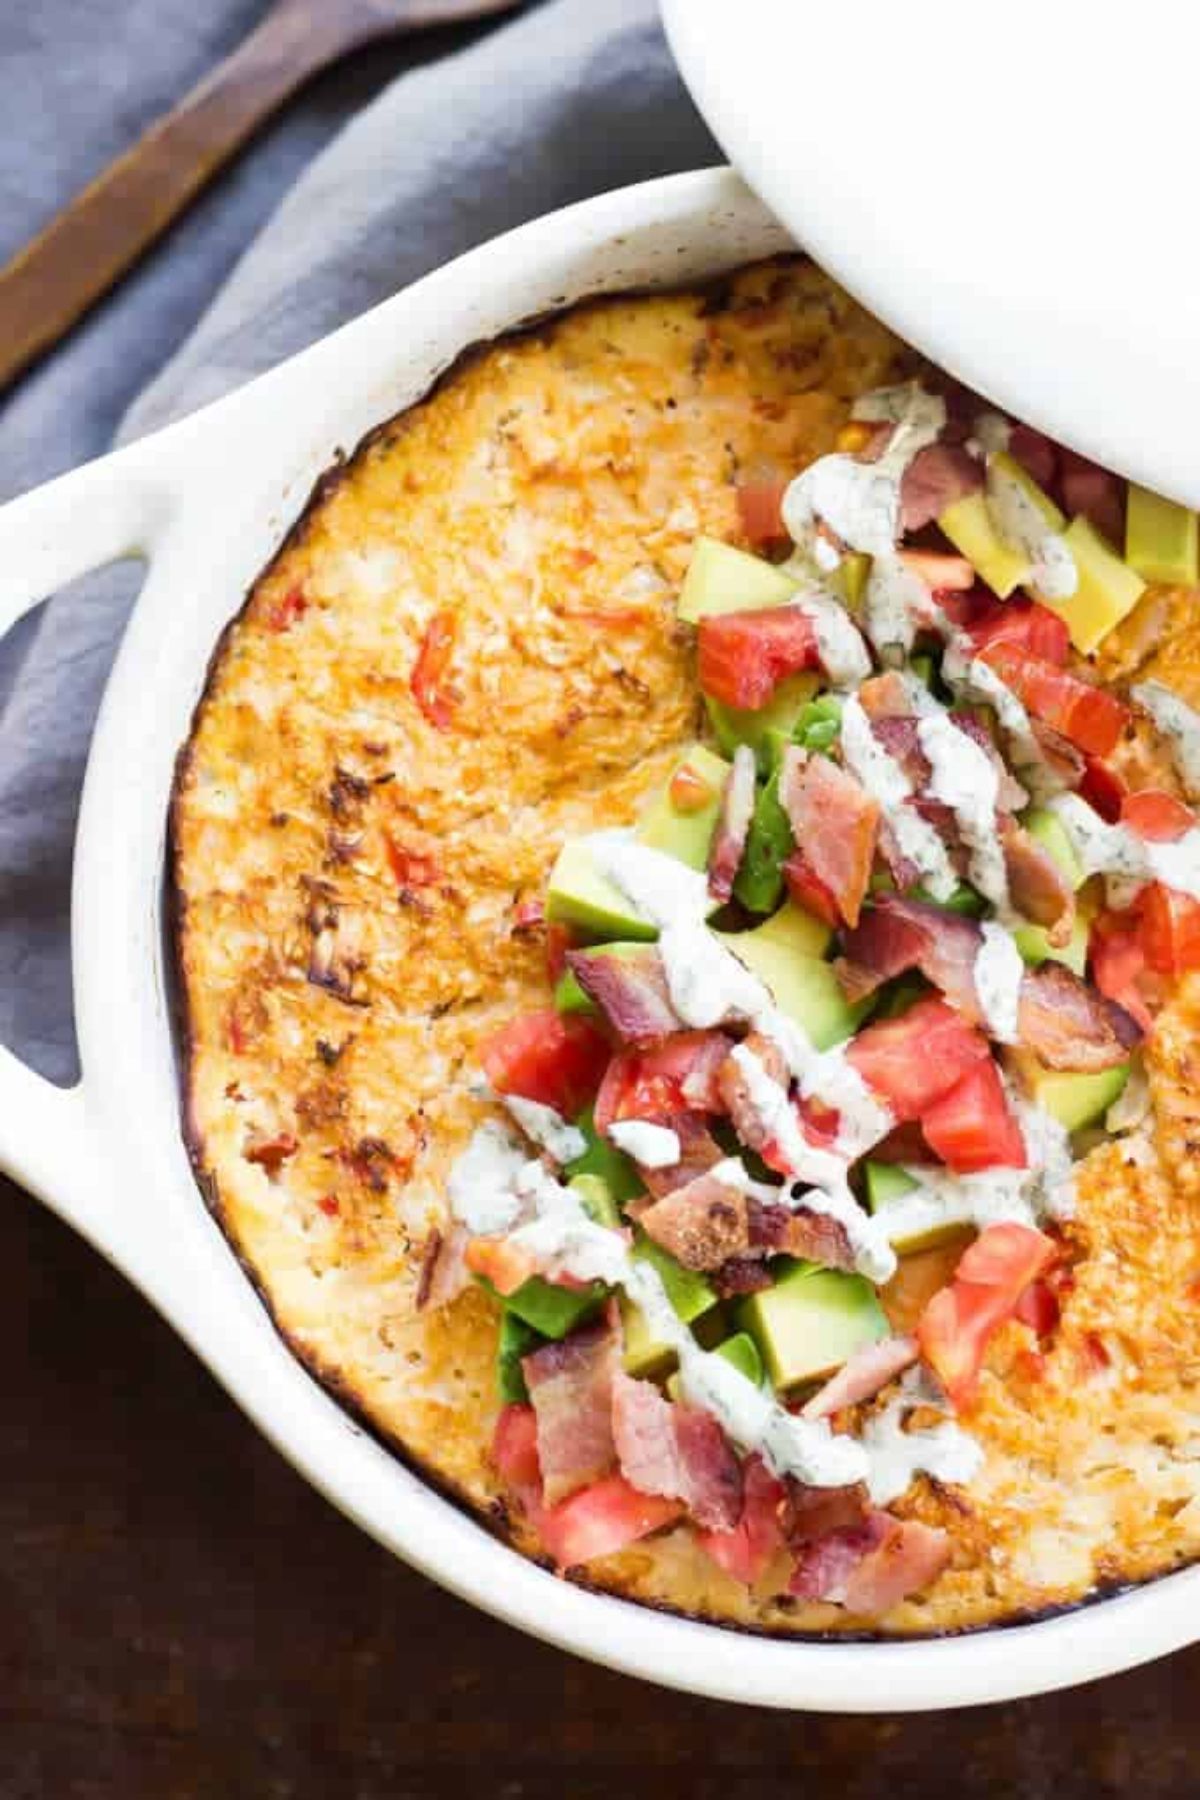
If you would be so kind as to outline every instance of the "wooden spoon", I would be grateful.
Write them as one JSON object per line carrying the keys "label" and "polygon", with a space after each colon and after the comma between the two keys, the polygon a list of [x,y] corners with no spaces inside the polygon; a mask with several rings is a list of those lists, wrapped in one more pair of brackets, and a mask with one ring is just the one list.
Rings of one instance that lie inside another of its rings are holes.
{"label": "wooden spoon", "polygon": [[74,200],[0,272],[0,392],[62,338],[141,257],[260,126],[309,79],[351,51],[370,42],[434,27],[470,22],[515,9],[522,0],[275,0],[263,22],[221,65]]}

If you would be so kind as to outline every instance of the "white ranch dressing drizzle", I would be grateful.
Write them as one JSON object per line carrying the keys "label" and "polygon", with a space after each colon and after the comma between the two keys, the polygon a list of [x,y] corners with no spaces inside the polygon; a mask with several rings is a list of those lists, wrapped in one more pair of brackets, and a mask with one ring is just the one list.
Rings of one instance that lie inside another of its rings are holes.
{"label": "white ranch dressing drizzle", "polygon": [[1127,826],[1106,824],[1078,795],[1064,793],[1050,803],[1063,824],[1087,876],[1101,874],[1134,883],[1157,881],[1191,897],[1200,898],[1200,827],[1194,827],[1173,842],[1150,842],[1142,839]]}
{"label": "white ranch dressing drizzle", "polygon": [[748,1096],[765,1133],[774,1140],[791,1179],[782,1197],[796,1209],[805,1209],[831,1217],[843,1228],[858,1271],[877,1284],[885,1283],[895,1273],[896,1257],[885,1234],[857,1204],[848,1186],[848,1166],[858,1152],[854,1149],[849,1156],[842,1152],[840,1138],[837,1152],[811,1145],[804,1134],[784,1088],[774,1081],[748,1046],[738,1045],[731,1054],[746,1082]]}
{"label": "white ranch dressing drizzle", "polygon": [[982,940],[973,965],[973,979],[977,997],[990,1035],[999,1042],[1015,1045],[1019,1036],[1018,1024],[1020,991],[1025,969],[1024,961],[1009,931],[993,920],[982,925]]}
{"label": "white ranch dressing drizzle", "polygon": [[861,635],[838,598],[823,589],[813,588],[798,594],[796,603],[814,627],[821,664],[832,686],[842,690],[852,689],[870,676],[872,669],[870,658]]}
{"label": "white ranch dressing drizzle", "polygon": [[869,718],[856,695],[843,704],[839,741],[846,766],[881,807],[901,853],[919,869],[933,899],[943,901],[949,899],[958,884],[948,850],[935,828],[910,803],[916,792],[905,771],[874,735]]}
{"label": "white ranch dressing drizzle", "polygon": [[946,1483],[969,1484],[982,1466],[983,1452],[977,1441],[950,1420],[917,1430],[904,1429],[910,1411],[926,1402],[917,1385],[909,1384],[885,1407],[867,1418],[860,1438],[867,1450],[870,1466],[866,1483],[873,1503],[881,1507],[902,1496],[918,1473],[924,1472]]}
{"label": "white ranch dressing drizzle", "polygon": [[680,1138],[674,1130],[648,1121],[632,1119],[612,1122],[606,1134],[614,1145],[644,1167],[654,1169],[673,1167],[679,1163],[681,1154]]}
{"label": "white ranch dressing drizzle", "polygon": [[930,713],[918,719],[918,739],[932,770],[927,792],[951,808],[970,855],[969,872],[972,884],[992,902],[1003,917],[1010,911],[1005,859],[995,825],[1000,774],[982,747],[957,727],[947,713]]}
{"label": "white ranch dressing drizzle", "polygon": [[1078,584],[1078,574],[1072,553],[1063,536],[1050,525],[1028,491],[1016,477],[989,460],[986,478],[987,507],[1000,538],[1030,561],[1032,582],[1037,591],[1049,600],[1064,600],[1075,594]]}
{"label": "white ranch dressing drizzle", "polygon": [[1163,683],[1152,679],[1131,688],[1132,697],[1150,716],[1170,745],[1174,764],[1190,800],[1200,799],[1200,715],[1179,696]]}
{"label": "white ranch dressing drizzle", "polygon": [[933,602],[927,585],[890,546],[888,551],[873,558],[864,593],[864,619],[867,633],[882,657],[891,649],[908,654],[914,642],[918,622],[923,622]]}
{"label": "white ranch dressing drizzle", "polygon": [[513,1183],[528,1159],[524,1148],[516,1143],[509,1131],[497,1121],[489,1120],[480,1126],[456,1162],[449,1179],[448,1190],[453,1213],[473,1235],[488,1236],[502,1233],[517,1221],[521,1203],[513,1191]]}
{"label": "white ranch dressing drizzle", "polygon": [[513,1094],[505,1094],[496,1096],[526,1135],[557,1162],[563,1164],[583,1155],[586,1149],[586,1140],[581,1131],[550,1106]]}
{"label": "white ranch dressing drizzle", "polygon": [[946,423],[945,403],[940,396],[927,394],[916,381],[861,397],[852,411],[855,419],[895,424],[890,442],[880,458],[871,464],[840,452],[816,460],[789,485],[782,503],[782,517],[791,537],[821,565],[828,566],[828,546],[822,546],[817,533],[823,524],[849,549],[874,556],[891,556],[899,534],[901,509],[900,487],[905,470],[920,450],[937,441]]}

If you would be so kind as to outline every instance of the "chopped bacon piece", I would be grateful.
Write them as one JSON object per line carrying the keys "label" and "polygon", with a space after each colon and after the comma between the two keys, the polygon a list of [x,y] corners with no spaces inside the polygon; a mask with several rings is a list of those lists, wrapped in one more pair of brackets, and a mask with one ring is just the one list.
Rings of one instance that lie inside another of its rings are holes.
{"label": "chopped bacon piece", "polygon": [[815,873],[800,850],[792,852],[782,866],[789,895],[796,905],[836,930],[841,921],[838,905],[832,892]]}
{"label": "chopped bacon piece", "polygon": [[786,541],[789,535],[783,521],[781,507],[789,482],[785,479],[765,479],[737,484],[735,492],[741,528],[749,544],[756,549],[767,547]]}
{"label": "chopped bacon piece", "polygon": [[804,1600],[843,1604],[849,1580],[857,1566],[889,1535],[891,1523],[890,1515],[875,1512],[868,1520],[830,1532],[807,1545],[795,1565],[788,1583],[788,1592]]}
{"label": "chopped bacon piece", "polygon": [[785,1205],[765,1204],[752,1198],[748,1202],[748,1225],[751,1250],[760,1255],[784,1254],[821,1264],[825,1267],[850,1272],[855,1268],[855,1259],[844,1224],[828,1214],[802,1207],[794,1209]]}
{"label": "chopped bacon piece", "polygon": [[785,1543],[779,1516],[786,1497],[785,1485],[774,1476],[759,1455],[750,1455],[743,1464],[743,1502],[740,1518],[732,1529],[720,1532],[710,1531],[697,1533],[699,1544],[717,1564],[735,1579],[750,1586],[760,1579]]}
{"label": "chopped bacon piece", "polygon": [[568,951],[565,961],[583,990],[598,1005],[621,1041],[640,1047],[657,1043],[683,1028],[671,1002],[668,984],[659,951],[655,945],[610,947],[588,952]]}
{"label": "chopped bacon piece", "polygon": [[992,1167],[1026,1167],[1027,1153],[1023,1133],[1011,1110],[995,1064],[989,1060],[978,1064],[924,1112],[921,1122],[923,1134],[931,1150],[956,1173],[967,1173]]}
{"label": "chopped bacon piece", "polygon": [[708,1129],[701,1115],[689,1112],[676,1114],[659,1122],[675,1132],[680,1144],[680,1157],[678,1162],[668,1167],[652,1168],[642,1166],[639,1170],[644,1185],[653,1196],[660,1198],[686,1185],[725,1159],[726,1153]]}
{"label": "chopped bacon piece", "polygon": [[773,1285],[773,1276],[765,1260],[760,1257],[740,1256],[727,1259],[718,1270],[710,1271],[709,1278],[721,1299],[733,1299],[768,1289]]}
{"label": "chopped bacon piece", "polygon": [[1045,929],[1051,945],[1059,949],[1070,941],[1075,919],[1074,889],[1055,859],[1033,835],[1013,820],[1004,818],[999,825],[1007,877],[1013,904],[1026,918]]}
{"label": "chopped bacon piece", "polygon": [[487,1078],[499,1094],[512,1094],[550,1106],[566,1117],[574,1117],[597,1091],[610,1057],[610,1045],[592,1021],[577,1016],[563,1017],[553,1007],[518,1016],[484,1040],[478,1053]]}
{"label": "chopped bacon piece", "polygon": [[675,1116],[683,1111],[718,1112],[723,1108],[717,1078],[733,1044],[725,1034],[716,1030],[680,1032],[655,1048],[623,1050],[611,1060],[597,1096],[594,1117],[597,1131],[604,1134],[615,1120],[632,1119],[671,1125]]}
{"label": "chopped bacon piece", "polygon": [[458,619],[454,612],[443,610],[434,614],[426,628],[410,677],[410,687],[418,707],[431,724],[443,731],[450,727],[459,697],[447,680],[458,632]]}
{"label": "chopped bacon piece", "polygon": [[706,1173],[645,1208],[638,1217],[645,1233],[686,1267],[695,1270],[716,1270],[731,1258],[744,1255],[750,1247],[747,1195]]}
{"label": "chopped bacon piece", "polygon": [[[741,1143],[749,1149],[760,1152],[766,1140],[761,1118],[740,1058],[731,1053],[722,1065],[717,1078],[718,1088],[724,1108],[728,1114]],[[787,1087],[790,1077],[788,1067],[782,1053],[773,1041],[756,1032],[751,1032],[744,1041],[742,1048],[754,1056],[768,1078],[778,1084]]]}
{"label": "chopped bacon piece", "polygon": [[1024,1292],[1014,1309],[1014,1317],[1029,1327],[1038,1338],[1046,1338],[1056,1329],[1060,1315],[1060,1306],[1056,1295],[1048,1280],[1038,1280],[1031,1284]]}
{"label": "chopped bacon piece", "polygon": [[620,1367],[619,1338],[607,1322],[598,1322],[556,1342],[549,1342],[522,1359],[522,1368],[537,1421],[537,1445],[546,1505],[551,1506],[609,1472],[616,1460],[612,1423],[613,1384]]}
{"label": "chopped bacon piece", "polygon": [[738,709],[757,709],[765,704],[780,681],[791,674],[821,666],[815,625],[800,606],[784,605],[778,607],[748,610],[701,618],[698,628],[698,679],[701,690],[711,698]]}
{"label": "chopped bacon piece", "polygon": [[720,811],[712,842],[708,863],[709,891],[722,904],[729,901],[745,849],[756,802],[756,763],[754,751],[749,745],[742,744],[737,747],[722,797]]}
{"label": "chopped bacon piece", "polygon": [[1123,1007],[1098,992],[1062,964],[1050,960],[1037,969],[1025,972],[1021,986],[1018,1019],[1020,1042],[1051,1069],[1092,1073],[1122,1063],[1143,1034],[1138,1022]]}
{"label": "chopped bacon piece", "polygon": [[795,1479],[788,1479],[787,1499],[781,1518],[787,1542],[794,1549],[815,1542],[834,1532],[861,1526],[869,1513],[869,1496],[862,1482],[832,1488],[809,1486]]}
{"label": "chopped bacon piece", "polygon": [[652,1382],[633,1379],[621,1372],[615,1380],[613,1395],[613,1432],[621,1473],[640,1492],[682,1500],[697,1524],[709,1530],[728,1531],[735,1526],[742,1512],[742,1475],[740,1465],[714,1416],[695,1408],[667,1401]]}
{"label": "chopped bacon piece", "polygon": [[804,864],[834,898],[841,919],[850,926],[856,925],[871,873],[880,816],[880,806],[855,779],[828,758],[818,754],[806,756],[792,745],[785,752],[778,789]]}
{"label": "chopped bacon piece", "polygon": [[917,1361],[919,1353],[915,1340],[907,1336],[894,1336],[878,1342],[861,1346],[847,1361],[802,1407],[802,1416],[812,1419],[824,1418],[842,1409],[874,1398],[887,1385]]}
{"label": "chopped bacon piece", "polygon": [[1116,476],[1073,451],[1064,448],[1061,452],[1062,461],[1061,488],[1063,507],[1070,515],[1083,515],[1116,546],[1123,545],[1125,532],[1125,484]]}
{"label": "chopped bacon piece", "polygon": [[977,584],[973,567],[965,557],[941,552],[906,549],[899,552],[902,561],[909,570],[925,582],[937,599],[946,593],[967,592]]}
{"label": "chopped bacon piece", "polygon": [[984,1015],[975,990],[974,965],[983,936],[979,922],[928,903],[880,894],[863,916],[857,929],[844,937],[844,955],[835,966],[843,989],[853,1002],[866,997],[883,984],[915,968],[940,989],[955,1008],[975,1024],[982,1024]]}
{"label": "chopped bacon piece", "polygon": [[951,1284],[939,1290],[928,1303],[916,1328],[922,1354],[936,1373],[957,1408],[974,1399],[987,1346],[994,1333],[1013,1313],[1025,1289],[1044,1274],[1059,1254],[1052,1240],[1036,1229],[1013,1221],[987,1227],[964,1253]]}
{"label": "chopped bacon piece", "polygon": [[981,464],[961,447],[943,442],[924,447],[909,464],[901,480],[901,528],[904,533],[916,532],[930,524],[949,506],[983,487],[983,469]]}
{"label": "chopped bacon piece", "polygon": [[1128,707],[1111,693],[1002,641],[986,646],[980,656],[1010,688],[1031,713],[1060,732],[1088,756],[1107,757],[1115,747],[1130,716]]}
{"label": "chopped bacon piece", "polygon": [[893,670],[866,679],[858,689],[858,699],[873,726],[879,721],[888,717],[907,719],[912,718],[912,700],[903,678]]}
{"label": "chopped bacon piece", "polygon": [[1077,787],[1084,778],[1087,760],[1081,751],[1059,731],[1048,725],[1044,721],[1030,716],[1030,727],[1041,759],[1046,768],[1062,788],[1071,789]]}
{"label": "chopped bacon piece", "polygon": [[905,1599],[930,1587],[950,1562],[951,1543],[945,1532],[915,1520],[892,1521],[892,1529],[868,1550],[843,1580],[841,1604],[849,1612],[878,1618]]}
{"label": "chopped bacon piece", "polygon": [[920,1118],[930,1104],[947,1092],[968,1069],[989,1056],[988,1041],[940,998],[921,998],[900,1017],[869,1025],[849,1044],[847,1059],[899,1121]]}

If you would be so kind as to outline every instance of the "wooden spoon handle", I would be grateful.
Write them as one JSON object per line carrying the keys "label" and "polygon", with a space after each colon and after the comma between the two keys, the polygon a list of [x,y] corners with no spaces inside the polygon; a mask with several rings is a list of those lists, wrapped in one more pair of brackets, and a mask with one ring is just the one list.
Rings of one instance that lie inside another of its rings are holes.
{"label": "wooden spoon handle", "polygon": [[377,0],[283,0],[232,55],[89,186],[0,272],[0,392],[70,329],[142,255],[257,128],[304,82],[343,54],[387,30]]}

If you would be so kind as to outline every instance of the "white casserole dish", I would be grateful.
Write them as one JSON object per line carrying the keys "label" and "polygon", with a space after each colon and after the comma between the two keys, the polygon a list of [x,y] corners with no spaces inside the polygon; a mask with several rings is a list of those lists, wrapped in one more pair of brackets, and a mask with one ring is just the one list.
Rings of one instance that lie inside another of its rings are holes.
{"label": "white casserole dish", "polygon": [[346,1415],[289,1354],[198,1193],[183,1147],[163,924],[163,857],[171,777],[215,640],[253,577],[274,552],[320,472],[375,424],[419,398],[463,348],[540,313],[596,292],[687,283],[789,247],[785,232],[730,172],[684,174],[614,193],[535,222],[460,259],[231,397],[156,436],[73,473],[0,511],[0,631],[77,574],[128,554],[146,558],[150,570],[113,671],[95,733],[78,829],[73,896],[74,989],[83,1078],[69,1093],[52,1087],[0,1050],[0,1165],[78,1229],[147,1295],[295,1467],[382,1544],[463,1597],[547,1640],[625,1671],[710,1696],[781,1707],[896,1712],[996,1701],[1062,1687],[1137,1664],[1192,1641],[1200,1611],[1200,1567],[1062,1616],[952,1639],[886,1643],[784,1642],[723,1631],[586,1591],[525,1561],[424,1484]]}

